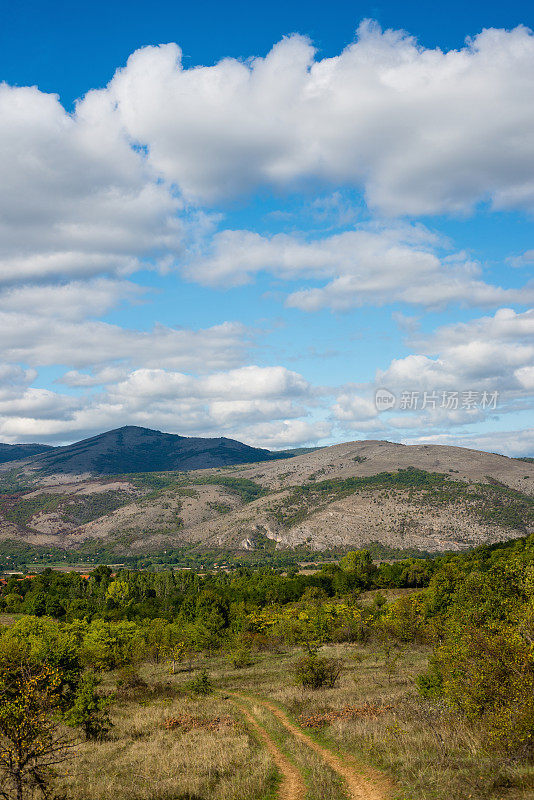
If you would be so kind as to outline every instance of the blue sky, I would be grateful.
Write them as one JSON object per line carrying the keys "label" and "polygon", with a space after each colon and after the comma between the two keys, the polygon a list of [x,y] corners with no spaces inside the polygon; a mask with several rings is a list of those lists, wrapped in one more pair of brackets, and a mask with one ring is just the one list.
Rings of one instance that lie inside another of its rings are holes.
{"label": "blue sky", "polygon": [[[534,306],[534,44],[532,11],[526,3],[455,3],[424,9],[417,3],[273,3],[268,8],[242,3],[90,3],[6,3],[0,35],[0,375],[0,440],[64,443],[123,424],[136,424],[189,435],[226,435],[271,449],[365,438],[459,444],[521,455],[533,455]],[[377,409],[374,393],[385,388],[394,396],[391,409]]]}

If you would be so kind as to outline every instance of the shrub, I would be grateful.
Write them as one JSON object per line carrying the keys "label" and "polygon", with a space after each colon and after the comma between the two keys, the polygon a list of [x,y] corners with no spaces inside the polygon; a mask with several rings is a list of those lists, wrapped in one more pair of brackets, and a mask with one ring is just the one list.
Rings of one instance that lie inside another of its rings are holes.
{"label": "shrub", "polygon": [[143,689],[147,687],[147,683],[145,681],[138,673],[133,666],[127,666],[119,670],[117,676],[117,686],[124,690],[130,690]]}
{"label": "shrub", "polygon": [[213,692],[213,684],[206,670],[203,670],[199,675],[189,682],[188,687],[194,694],[203,695],[207,695]]}
{"label": "shrub", "polygon": [[295,679],[297,684],[310,689],[333,688],[336,684],[342,669],[341,662],[337,659],[321,657],[314,653],[310,653],[301,657],[297,662],[295,666]]}
{"label": "shrub", "polygon": [[110,703],[110,697],[99,695],[98,689],[102,681],[93,672],[88,672],[81,678],[73,705],[65,715],[65,722],[72,727],[78,727],[82,729],[87,740],[101,740],[105,738],[112,726],[107,710]]}
{"label": "shrub", "polygon": [[422,681],[423,688],[427,690],[437,689],[441,680],[443,695],[450,705],[459,710],[469,719],[481,721],[490,740],[511,751],[522,749],[532,749],[534,745],[534,655],[532,649],[532,636],[512,626],[494,624],[480,627],[468,626],[450,630],[447,638],[433,653],[431,672]]}
{"label": "shrub", "polygon": [[244,646],[240,646],[230,653],[229,658],[231,665],[236,669],[247,667],[252,665],[253,661],[250,648]]}
{"label": "shrub", "polygon": [[443,682],[441,674],[431,666],[427,672],[417,676],[416,683],[419,694],[426,699],[434,699],[443,695]]}

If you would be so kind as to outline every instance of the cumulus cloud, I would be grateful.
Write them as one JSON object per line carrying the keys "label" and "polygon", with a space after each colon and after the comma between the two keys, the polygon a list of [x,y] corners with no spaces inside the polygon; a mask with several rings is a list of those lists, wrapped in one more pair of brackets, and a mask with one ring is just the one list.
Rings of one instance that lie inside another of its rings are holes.
{"label": "cumulus cloud", "polygon": [[153,174],[142,153],[133,148],[106,94],[90,92],[78,105],[74,114],[67,114],[56,96],[40,92],[36,87],[12,87],[0,83],[0,170],[2,177],[0,188],[0,282],[36,281],[53,278],[83,278],[99,274],[122,275],[132,272],[145,263],[176,256],[181,246],[182,226],[177,217],[181,204],[167,185]]}
{"label": "cumulus cloud", "polygon": [[279,187],[294,186],[311,179],[328,183],[364,186],[369,204],[386,214],[419,214],[466,211],[479,201],[491,201],[496,208],[532,208],[534,201],[534,139],[528,133],[534,126],[534,36],[525,26],[509,31],[488,28],[469,40],[461,50],[426,49],[403,31],[383,30],[369,20],[360,25],[356,40],[336,57],[318,59],[310,41],[295,34],[276,44],[266,57],[243,61],[227,58],[212,66],[184,68],[180,47],[174,43],[136,51],[105,89],[130,137],[148,148],[149,164],[168,180],[176,183],[187,197],[205,202],[265,185]]}
{"label": "cumulus cloud", "polygon": [[500,309],[493,316],[476,319],[466,323],[460,323],[444,326],[425,339],[416,340],[411,343],[424,352],[393,360],[386,370],[377,372],[376,380],[380,385],[424,389],[443,388],[493,390],[521,393],[528,378],[528,372],[534,360],[534,309],[519,313],[509,309]]}
{"label": "cumulus cloud", "polygon": [[456,303],[490,307],[507,302],[526,303],[534,301],[534,285],[520,289],[506,289],[485,283],[481,278],[481,267],[462,254],[440,257],[439,248],[442,243],[437,235],[420,225],[379,226],[374,225],[323,238],[310,240],[292,235],[279,234],[269,237],[250,231],[226,230],[215,235],[206,254],[195,257],[185,269],[186,276],[193,280],[210,285],[241,285],[249,282],[255,274],[265,270],[285,280],[331,279],[324,287],[299,289],[287,298],[287,305],[311,312],[326,307],[336,310],[345,310],[366,304],[379,305],[393,301],[434,308]]}
{"label": "cumulus cloud", "polygon": [[80,400],[64,395],[59,395],[51,390],[32,388],[28,388],[22,393],[7,399],[0,398],[0,419],[4,416],[8,418],[13,417],[19,417],[30,418],[34,420],[55,420],[59,417],[68,418],[72,412],[80,407]]}
{"label": "cumulus cloud", "polygon": [[126,280],[112,280],[104,278],[98,278],[87,281],[75,281],[57,284],[34,284],[10,287],[0,292],[0,306],[3,312],[70,320],[82,320],[88,317],[101,315],[122,302],[127,302],[141,297],[145,291],[138,285]]}
{"label": "cumulus cloud", "polygon": [[315,400],[315,391],[301,375],[281,367],[263,367],[252,365],[206,376],[197,376],[160,369],[137,369],[99,393],[72,397],[53,392],[26,388],[23,375],[15,375],[19,390],[4,398],[0,395],[0,435],[4,438],[33,438],[38,431],[40,437],[56,442],[64,437],[76,438],[125,424],[136,424],[193,435],[228,435],[267,446],[274,441],[291,444],[323,437],[331,428],[321,421],[316,428],[306,421]]}
{"label": "cumulus cloud", "polygon": [[238,400],[260,399],[267,397],[307,395],[311,388],[308,382],[300,375],[281,366],[265,367],[251,365],[226,372],[220,372],[199,378],[181,373],[155,369],[138,369],[131,373],[125,381],[118,384],[114,390],[119,394],[148,398],[154,396],[209,398],[234,398]]}
{"label": "cumulus cloud", "polygon": [[302,376],[281,366],[266,367],[249,366],[198,377],[181,373],[162,370],[140,369],[133,371],[125,380],[110,388],[106,399],[111,405],[122,407],[126,413],[143,413],[148,405],[152,412],[172,415],[178,407],[183,413],[184,407],[196,413],[194,425],[201,424],[215,430],[234,429],[246,423],[299,417],[307,414],[307,404],[313,400],[314,390]]}
{"label": "cumulus cloud", "polygon": [[3,400],[19,396],[20,392],[32,383],[38,375],[35,369],[25,369],[20,365],[0,363],[0,399]]}
{"label": "cumulus cloud", "polygon": [[338,396],[335,404],[332,409],[334,417],[341,421],[358,422],[358,423],[375,419],[378,415],[376,405],[370,400],[347,391]]}
{"label": "cumulus cloud", "polygon": [[79,322],[58,318],[11,312],[0,312],[0,349],[6,362],[23,362],[35,367],[61,364],[76,368],[99,368],[121,360],[141,366],[155,367],[162,366],[178,369],[190,369],[203,372],[232,367],[242,363],[246,352],[249,335],[245,327],[238,323],[225,323],[205,329],[195,330],[175,328],[156,324],[150,331],[133,330],[97,320],[87,320]]}
{"label": "cumulus cloud", "polygon": [[484,421],[497,414],[507,414],[532,407],[532,389],[534,385],[534,309],[519,313],[509,309],[500,309],[494,315],[441,327],[431,335],[412,340],[410,344],[419,351],[391,361],[386,369],[378,369],[373,381],[366,385],[346,388],[338,397],[332,411],[333,416],[341,425],[356,426],[377,415],[372,397],[377,389],[386,389],[396,397],[390,415],[380,417],[386,430],[389,425],[394,429],[429,428],[436,430]]}
{"label": "cumulus cloud", "polygon": [[328,438],[331,434],[332,429],[329,423],[322,421],[290,420],[283,420],[279,422],[258,423],[243,430],[243,438],[249,443],[275,450],[299,446],[314,445]]}
{"label": "cumulus cloud", "polygon": [[[307,39],[295,35],[280,41],[265,57],[241,61],[227,58],[212,66],[184,68],[177,44],[139,49],[104,89],[91,91],[67,114],[56,96],[29,87],[0,86],[0,344],[0,435],[8,439],[64,441],[128,422],[195,434],[226,434],[272,448],[311,442],[330,435],[333,424],[370,431],[383,424],[371,401],[378,382],[393,388],[493,388],[502,392],[508,411],[525,402],[534,383],[533,316],[508,310],[422,336],[406,316],[397,319],[412,336],[410,356],[393,360],[364,390],[341,389],[328,423],[320,418],[324,397],[299,374],[278,366],[245,366],[252,333],[241,324],[228,322],[198,331],[156,324],[149,330],[131,329],[97,319],[123,302],[140,302],[146,294],[130,277],[145,266],[167,272],[180,264],[187,278],[209,286],[243,286],[262,271],[296,284],[285,304],[309,311],[327,307],[336,311],[396,301],[432,310],[453,303],[484,307],[532,303],[534,288],[508,289],[486,283],[479,265],[422,225],[384,221],[388,216],[470,212],[481,201],[498,208],[534,209],[534,37],[528,29],[485,30],[457,51],[428,50],[402,31],[381,31],[375,24],[363,23],[355,39],[338,57],[320,59]],[[202,207],[259,189],[319,189],[320,200],[307,200],[308,221],[345,228],[356,223],[356,211],[344,199],[346,186],[361,190],[380,221],[340,233],[263,235],[248,230],[215,230],[222,217]],[[62,365],[64,392],[32,387],[38,366]],[[530,265],[531,250],[509,260],[512,267]],[[468,417],[450,412],[449,422],[462,425]],[[446,424],[436,416],[412,424]]]}
{"label": "cumulus cloud", "polygon": [[519,457],[525,456],[530,457],[534,452],[534,428],[528,428],[519,430],[492,431],[487,433],[469,434],[462,435],[436,434],[402,440],[407,444],[435,444],[459,446],[512,456]]}

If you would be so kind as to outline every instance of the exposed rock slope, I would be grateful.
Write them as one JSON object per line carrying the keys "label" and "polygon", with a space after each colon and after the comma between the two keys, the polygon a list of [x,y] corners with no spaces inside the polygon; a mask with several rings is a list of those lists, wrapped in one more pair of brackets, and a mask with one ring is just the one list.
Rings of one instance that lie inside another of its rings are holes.
{"label": "exposed rock slope", "polygon": [[464,448],[426,445],[408,446],[379,441],[348,442],[287,459],[215,469],[134,475],[111,479],[93,475],[47,474],[37,471],[35,458],[23,471],[3,474],[4,493],[0,500],[0,538],[75,548],[90,541],[114,546],[116,552],[144,552],[189,545],[243,549],[306,546],[312,549],[359,546],[377,542],[400,549],[417,548],[427,551],[451,550],[522,536],[534,529],[534,464]]}

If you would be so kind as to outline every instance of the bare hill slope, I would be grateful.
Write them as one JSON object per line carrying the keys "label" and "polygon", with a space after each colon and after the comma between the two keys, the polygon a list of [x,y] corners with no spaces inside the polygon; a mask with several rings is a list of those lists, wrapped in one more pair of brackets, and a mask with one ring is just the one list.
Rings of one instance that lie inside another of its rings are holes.
{"label": "bare hill slope", "polygon": [[374,542],[401,549],[416,548],[426,551],[452,550],[522,536],[534,529],[534,463],[458,447],[422,445],[408,446],[380,441],[349,442],[286,459],[221,468],[184,472],[170,471],[106,477],[87,474],[43,473],[35,459],[19,470],[3,473],[0,502],[0,538],[71,548],[106,542],[117,553],[146,552],[187,545],[242,549],[257,549],[305,546],[314,549],[362,546]]}

